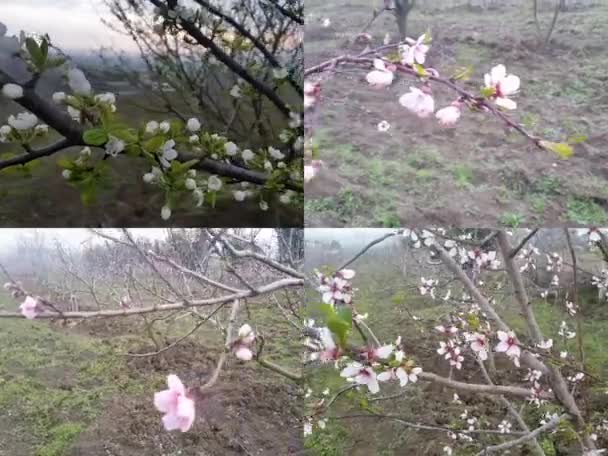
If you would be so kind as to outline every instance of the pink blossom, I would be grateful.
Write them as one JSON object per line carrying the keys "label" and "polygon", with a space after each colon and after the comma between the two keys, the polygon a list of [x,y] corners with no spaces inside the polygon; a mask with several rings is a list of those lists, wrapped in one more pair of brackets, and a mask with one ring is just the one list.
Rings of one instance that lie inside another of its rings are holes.
{"label": "pink blossom", "polygon": [[415,63],[424,64],[426,59],[426,55],[430,48],[431,47],[425,44],[424,43],[426,39],[426,34],[422,34],[417,40],[410,39],[412,38],[407,38],[408,45],[404,45],[402,49],[403,58],[402,61],[405,64],[413,65]]}
{"label": "pink blossom", "polygon": [[313,107],[319,99],[320,95],[321,87],[320,83],[318,82],[313,83],[305,81],[304,84],[304,106],[306,110]]}
{"label": "pink blossom", "polygon": [[24,317],[28,319],[33,319],[42,312],[41,306],[39,300],[30,296],[27,296],[24,302],[20,306],[21,312]]}
{"label": "pink blossom", "polygon": [[439,121],[440,124],[444,126],[454,126],[459,119],[461,115],[461,111],[459,107],[454,105],[452,105],[447,107],[443,108],[436,112],[435,116]]}
{"label": "pink blossom", "polygon": [[344,269],[337,272],[331,277],[327,277],[319,273],[320,286],[319,291],[322,295],[323,302],[333,305],[337,302],[343,302],[347,304],[351,302],[352,298],[352,287],[349,280],[353,278],[355,274],[355,270]]}
{"label": "pink blossom", "polygon": [[178,429],[184,432],[188,431],[191,427],[194,421],[195,415],[195,407],[193,399],[188,396],[188,393],[178,376],[172,374],[167,377],[168,389],[154,394],[154,406],[162,413],[164,413],[162,420],[165,429],[169,431]]}
{"label": "pink blossom", "polygon": [[447,336],[448,337],[450,337],[458,332],[458,328],[454,326],[446,327],[442,325],[440,325],[433,328],[437,331]]}
{"label": "pink blossom", "polygon": [[340,357],[340,349],[336,345],[333,339],[331,332],[328,328],[324,327],[319,329],[319,338],[321,342],[322,348],[319,352],[314,354],[314,359],[318,358],[322,362],[327,362],[335,360]]}
{"label": "pink blossom", "polygon": [[376,69],[367,74],[366,78],[369,84],[376,87],[384,87],[390,85],[393,81],[394,77],[394,73],[388,68],[383,60],[379,59],[374,59],[374,66]]}
{"label": "pink blossom", "polygon": [[443,359],[449,360],[449,364],[457,368],[457,369],[461,369],[464,358],[460,353],[460,349],[452,340],[448,340],[448,342],[440,342],[440,348],[437,349],[437,353],[445,357]]}
{"label": "pink blossom", "polygon": [[380,390],[375,371],[371,368],[362,366],[359,362],[352,362],[343,369],[340,374],[341,377],[349,378],[353,378],[356,383],[362,385],[366,385],[370,393],[375,394]]}
{"label": "pink blossom", "polygon": [[394,352],[395,346],[391,344],[390,344],[372,349],[367,352],[367,357],[368,361],[373,361],[381,359],[386,359]]}
{"label": "pink blossom", "polygon": [[516,109],[517,103],[507,97],[518,92],[520,85],[520,78],[514,75],[507,75],[505,65],[498,65],[493,67],[490,74],[485,74],[485,83],[486,87],[494,88],[494,93],[493,97],[497,105],[510,110]]}
{"label": "pink blossom", "polygon": [[378,374],[377,379],[382,382],[389,381],[389,380],[398,379],[402,387],[406,386],[408,382],[413,383],[417,382],[418,378],[418,375],[422,372],[422,368],[416,367],[407,370],[403,367],[396,367],[398,368],[393,368]]}
{"label": "pink blossom", "polygon": [[502,331],[498,331],[497,335],[500,342],[494,349],[498,352],[505,352],[507,356],[513,358],[517,358],[521,355],[521,350],[519,346],[515,335],[512,331],[508,332]]}
{"label": "pink blossom", "polygon": [[475,333],[470,336],[469,340],[471,343],[471,348],[474,352],[478,354],[479,358],[482,360],[486,360],[488,356],[487,349],[487,340],[485,334]]}
{"label": "pink blossom", "polygon": [[250,325],[244,323],[239,330],[238,335],[238,339],[233,342],[232,348],[234,353],[236,357],[247,362],[253,358],[253,353],[250,347],[255,340],[255,334],[253,330]]}
{"label": "pink blossom", "polygon": [[313,179],[318,173],[321,170],[323,163],[321,160],[313,160],[310,165],[305,165],[304,168],[304,179],[305,183],[306,183]]}
{"label": "pink blossom", "polygon": [[410,92],[403,95],[399,98],[399,103],[420,118],[427,118],[433,114],[435,106],[433,97],[430,95],[415,87],[410,87]]}

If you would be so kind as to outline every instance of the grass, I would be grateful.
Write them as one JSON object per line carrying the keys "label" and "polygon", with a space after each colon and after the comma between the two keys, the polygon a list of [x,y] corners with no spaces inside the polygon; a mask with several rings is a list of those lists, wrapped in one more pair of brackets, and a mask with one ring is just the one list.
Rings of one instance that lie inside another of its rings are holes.
{"label": "grass", "polygon": [[142,385],[126,376],[124,370],[124,361],[105,345],[84,336],[58,331],[48,323],[6,319],[2,321],[2,330],[0,334],[0,378],[0,407],[12,417],[16,429],[27,429],[31,433],[36,449],[35,456],[59,456],[99,413],[103,400],[118,391],[141,391]]}
{"label": "grass", "polygon": [[578,197],[571,197],[568,202],[568,211],[567,215],[570,221],[585,225],[600,225],[608,221],[608,214],[606,210],[593,201],[588,199]]}
{"label": "grass", "polygon": [[524,218],[521,214],[513,213],[504,213],[500,218],[500,222],[503,226],[511,228],[518,228],[524,222]]}
{"label": "grass", "polygon": [[474,171],[469,165],[465,164],[458,164],[454,166],[452,171],[453,177],[457,186],[461,188],[468,188],[473,186],[474,180]]}

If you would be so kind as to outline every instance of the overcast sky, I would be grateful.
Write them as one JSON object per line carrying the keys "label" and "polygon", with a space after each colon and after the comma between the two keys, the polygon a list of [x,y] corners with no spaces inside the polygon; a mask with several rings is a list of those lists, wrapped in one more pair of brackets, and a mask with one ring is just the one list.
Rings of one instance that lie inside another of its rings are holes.
{"label": "overcast sky", "polygon": [[[94,235],[90,230],[86,229],[27,229],[23,228],[19,229],[8,228],[4,228],[0,230],[0,253],[11,247],[19,239],[25,237],[33,237],[37,235],[41,235],[45,241],[52,245],[56,239],[75,248],[83,243],[99,241],[100,238]],[[136,237],[145,237],[153,239],[160,239],[166,237],[166,230],[159,228],[142,229],[130,229],[129,231]],[[107,234],[116,235],[120,235],[120,230],[106,230]]]}
{"label": "overcast sky", "polygon": [[17,34],[22,30],[43,34],[48,33],[55,44],[65,50],[92,51],[102,46],[123,50],[136,49],[131,40],[112,31],[101,22],[101,17],[108,19],[113,18],[103,0],[0,0],[0,21],[7,26],[9,35]]}
{"label": "overcast sky", "polygon": [[[88,242],[105,242],[88,229],[70,228],[61,229],[51,228],[30,229],[24,228],[0,228],[0,254],[7,251],[21,238],[28,237],[42,236],[43,240],[50,245],[54,244],[55,240],[73,247],[77,247]],[[132,229],[128,231],[135,237],[143,237],[151,239],[162,239],[166,237],[167,231],[165,228],[146,228]],[[262,229],[259,233],[257,239],[258,243],[267,243],[273,238],[273,229]],[[120,237],[120,230],[116,229],[104,229],[103,231],[109,235]]]}

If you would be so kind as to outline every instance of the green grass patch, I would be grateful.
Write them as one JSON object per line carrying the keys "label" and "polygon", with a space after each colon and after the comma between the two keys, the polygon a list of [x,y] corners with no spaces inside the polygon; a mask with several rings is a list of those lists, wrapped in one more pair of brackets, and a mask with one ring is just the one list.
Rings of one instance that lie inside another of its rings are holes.
{"label": "green grass patch", "polygon": [[608,221],[608,214],[605,209],[590,199],[573,197],[568,202],[567,214],[569,220],[580,224],[591,225],[600,225]]}

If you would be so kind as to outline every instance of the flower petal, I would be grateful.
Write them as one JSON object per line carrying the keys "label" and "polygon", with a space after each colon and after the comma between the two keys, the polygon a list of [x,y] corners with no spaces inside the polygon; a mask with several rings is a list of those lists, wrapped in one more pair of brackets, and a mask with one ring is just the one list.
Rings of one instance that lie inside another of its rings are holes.
{"label": "flower petal", "polygon": [[171,411],[175,411],[178,403],[178,394],[170,390],[163,390],[165,391],[158,392],[154,394],[154,404],[157,409],[158,410],[163,413],[170,413]]}
{"label": "flower petal", "polygon": [[170,390],[177,393],[182,395],[185,394],[185,388],[183,384],[177,375],[172,374],[167,377],[167,382]]}

